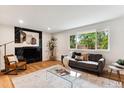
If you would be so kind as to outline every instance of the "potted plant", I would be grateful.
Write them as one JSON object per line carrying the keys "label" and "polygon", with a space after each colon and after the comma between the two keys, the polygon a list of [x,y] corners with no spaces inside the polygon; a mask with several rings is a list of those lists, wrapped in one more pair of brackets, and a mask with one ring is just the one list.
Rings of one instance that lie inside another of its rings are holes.
{"label": "potted plant", "polygon": [[50,53],[50,60],[52,61],[56,60],[56,58],[54,54],[55,49],[56,45],[56,41],[57,39],[53,37],[52,36],[49,42],[48,40],[48,46]]}
{"label": "potted plant", "polygon": [[123,59],[119,59],[119,60],[115,62],[118,63],[120,65],[124,65],[124,60]]}

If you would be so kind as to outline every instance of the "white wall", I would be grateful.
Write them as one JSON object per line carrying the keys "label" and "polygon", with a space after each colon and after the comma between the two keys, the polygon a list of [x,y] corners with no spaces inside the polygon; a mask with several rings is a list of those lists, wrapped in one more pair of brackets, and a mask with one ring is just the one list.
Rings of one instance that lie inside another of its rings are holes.
{"label": "white wall", "polygon": [[[114,62],[120,58],[123,58],[124,60],[124,41],[123,43],[124,37],[124,17],[120,17],[122,18],[118,18],[113,20],[108,21],[95,24],[82,27],[69,30],[62,32],[52,34],[57,38],[57,59],[60,60],[62,54],[68,54],[71,50],[69,48],[69,37],[71,34],[75,34],[79,32],[95,29],[100,29],[109,28],[110,30],[110,51],[106,52],[108,51],[104,52],[106,51],[89,51],[87,52],[100,53],[104,55],[102,56],[104,56],[106,60],[106,64],[112,64],[110,63]],[[81,51],[84,52],[86,51]]]}
{"label": "white wall", "polygon": [[[14,26],[0,25],[0,45],[6,43],[7,42],[14,41]],[[51,36],[51,34],[44,32],[43,32],[42,36],[43,44],[42,42],[43,48],[41,49],[43,49],[42,53],[43,57],[43,61],[48,60],[48,53],[47,46],[46,45]],[[14,42],[12,43],[7,45],[7,54],[13,54],[16,52],[14,50],[16,49],[13,47],[17,46],[20,46],[20,44],[14,44]],[[4,47],[2,47],[4,46],[0,47],[0,69],[4,69],[5,65],[4,67]]]}
{"label": "white wall", "polygon": [[51,38],[51,34],[46,32],[43,32],[42,35],[42,53],[43,61],[47,61],[49,58],[49,51],[47,45],[48,42]]}
{"label": "white wall", "polygon": [[[14,41],[14,27],[10,26],[0,25],[0,45],[11,41]],[[4,46],[0,47],[0,68],[3,69],[4,69],[4,47],[2,47]],[[10,43],[12,44],[7,45],[7,51],[6,49],[7,52],[5,53],[9,54],[13,54],[14,52],[14,43]]]}

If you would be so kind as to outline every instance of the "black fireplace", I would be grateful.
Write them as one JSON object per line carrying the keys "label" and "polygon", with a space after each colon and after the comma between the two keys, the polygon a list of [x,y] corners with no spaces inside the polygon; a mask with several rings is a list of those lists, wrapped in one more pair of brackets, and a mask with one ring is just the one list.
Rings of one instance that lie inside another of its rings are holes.
{"label": "black fireplace", "polygon": [[[42,31],[39,31],[25,28],[15,27],[15,43],[20,43],[22,47],[15,47],[15,55],[17,56],[18,60],[23,61],[21,60],[26,60],[28,64],[29,63],[40,61],[42,61]],[[32,39],[30,39],[34,41],[32,43],[29,42],[27,43],[26,39],[30,36],[31,37],[32,35]],[[23,44],[22,42],[22,40],[24,40],[23,43],[24,41],[27,45]],[[21,35],[23,35],[23,38],[21,38]],[[36,43],[37,42],[35,41],[40,41],[38,42]],[[28,45],[28,44],[30,43],[30,45]],[[37,44],[35,46],[35,43]],[[25,35],[25,39],[24,37]]]}
{"label": "black fireplace", "polygon": [[23,61],[21,60],[26,60],[27,63],[33,63],[31,62],[41,61],[42,60],[41,49],[38,47],[17,47],[19,48],[15,48],[15,53],[18,59],[18,60]]}

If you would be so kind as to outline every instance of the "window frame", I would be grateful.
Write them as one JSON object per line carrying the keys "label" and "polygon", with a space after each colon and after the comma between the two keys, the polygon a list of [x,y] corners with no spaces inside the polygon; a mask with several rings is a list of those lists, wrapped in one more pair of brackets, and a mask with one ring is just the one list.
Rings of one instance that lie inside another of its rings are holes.
{"label": "window frame", "polygon": [[[89,30],[85,31],[87,30],[80,32],[76,33],[78,34],[73,34],[69,35],[69,49],[72,50],[76,50],[79,51],[77,50],[81,51],[79,50],[86,51],[110,51],[110,30],[108,29],[101,29],[99,30],[95,29],[91,29],[93,30]],[[79,34],[92,33],[95,32],[96,34],[95,47],[95,49],[78,49],[77,46],[77,38]],[[97,49],[97,32],[102,32],[103,31],[108,31],[108,49]],[[71,36],[74,35],[76,36],[76,48],[70,48],[70,36]]]}

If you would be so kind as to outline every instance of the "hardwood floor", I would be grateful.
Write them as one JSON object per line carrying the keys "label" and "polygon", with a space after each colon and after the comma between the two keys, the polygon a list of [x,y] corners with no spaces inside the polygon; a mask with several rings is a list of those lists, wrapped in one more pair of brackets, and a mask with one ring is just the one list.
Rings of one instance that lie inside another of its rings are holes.
{"label": "hardwood floor", "polygon": [[19,77],[20,76],[31,73],[35,71],[49,67],[53,65],[60,64],[62,63],[55,61],[47,61],[45,62],[40,62],[32,63],[27,65],[27,70],[21,71],[18,72],[18,75],[5,75],[2,73],[0,73],[0,88],[13,88],[14,87],[11,81],[11,78]]}
{"label": "hardwood floor", "polygon": [[[30,64],[27,65],[27,70],[22,71],[18,72],[18,75],[5,75],[2,73],[0,73],[0,88],[13,88],[14,87],[11,81],[11,78],[19,77],[20,76],[31,73],[35,71],[49,67],[53,65],[60,64],[62,64],[60,62],[56,61],[48,61],[44,62],[38,62]],[[118,76],[116,74],[112,74],[111,79],[116,80],[118,80]],[[110,74],[108,72],[104,72],[102,76],[106,78],[108,78],[108,74]],[[121,75],[121,79],[124,83],[124,75]]]}

